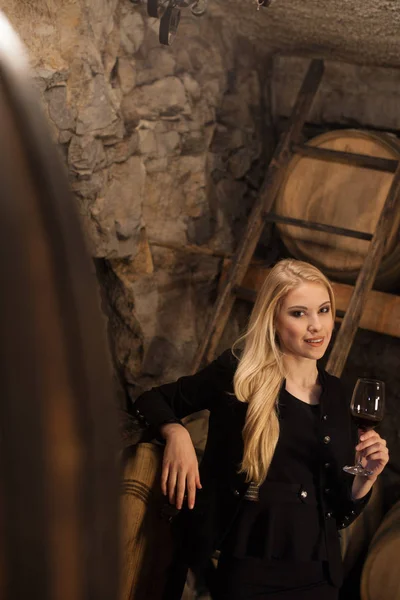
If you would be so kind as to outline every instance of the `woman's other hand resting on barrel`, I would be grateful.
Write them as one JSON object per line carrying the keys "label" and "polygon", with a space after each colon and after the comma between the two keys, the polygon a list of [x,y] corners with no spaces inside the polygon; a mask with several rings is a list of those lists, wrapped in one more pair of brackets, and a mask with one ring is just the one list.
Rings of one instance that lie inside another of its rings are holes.
{"label": "woman's other hand resting on barrel", "polygon": [[185,495],[187,493],[187,502],[190,509],[194,507],[195,502],[196,490],[201,488],[197,456],[189,433],[186,428],[179,424],[175,423],[164,424],[160,429],[161,435],[166,441],[166,446],[164,451],[161,480],[161,487],[163,495],[167,495],[171,504],[175,504],[177,509],[181,509]]}

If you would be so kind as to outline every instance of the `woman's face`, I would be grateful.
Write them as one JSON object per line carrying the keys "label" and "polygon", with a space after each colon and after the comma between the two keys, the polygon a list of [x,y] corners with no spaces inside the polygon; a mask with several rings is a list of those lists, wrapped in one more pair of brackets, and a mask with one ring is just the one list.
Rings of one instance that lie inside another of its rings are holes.
{"label": "woman's face", "polygon": [[290,355],[317,360],[323,356],[330,341],[334,323],[331,310],[331,304],[328,290],[323,284],[315,283],[303,283],[289,292],[284,298],[276,318],[276,332],[278,336],[282,352],[286,355]]}

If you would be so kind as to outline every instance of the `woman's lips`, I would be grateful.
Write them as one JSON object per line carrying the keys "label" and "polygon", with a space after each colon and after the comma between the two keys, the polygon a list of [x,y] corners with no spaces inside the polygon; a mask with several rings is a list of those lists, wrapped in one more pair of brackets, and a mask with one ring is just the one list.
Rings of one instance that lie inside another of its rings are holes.
{"label": "woman's lips", "polygon": [[312,338],[305,340],[304,340],[309,346],[316,347],[320,347],[324,342],[324,337],[315,337],[317,338]]}

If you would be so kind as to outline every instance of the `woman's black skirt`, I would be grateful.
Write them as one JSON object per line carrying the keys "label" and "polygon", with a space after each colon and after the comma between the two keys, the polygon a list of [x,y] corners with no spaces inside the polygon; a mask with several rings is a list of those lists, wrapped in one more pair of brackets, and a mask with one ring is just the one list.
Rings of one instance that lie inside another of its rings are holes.
{"label": "woman's black skirt", "polygon": [[220,556],[216,577],[213,600],[338,600],[338,589],[329,583],[326,573],[326,564],[317,562],[292,563],[285,561],[267,561],[255,558],[248,558],[238,559],[225,554]]}

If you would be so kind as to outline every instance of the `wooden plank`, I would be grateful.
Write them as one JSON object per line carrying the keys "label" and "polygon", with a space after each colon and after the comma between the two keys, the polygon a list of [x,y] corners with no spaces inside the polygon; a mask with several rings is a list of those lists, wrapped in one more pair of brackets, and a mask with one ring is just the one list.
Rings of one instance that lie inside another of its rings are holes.
{"label": "wooden plank", "polygon": [[400,164],[394,176],[391,186],[375,231],[374,237],[370,244],[364,263],[359,273],[351,300],[339,331],[336,337],[334,346],[330,355],[326,368],[330,373],[339,377],[342,372],[354,338],[370,291],[376,276],[384,251],[385,243],[390,234],[397,212],[400,208]]}
{"label": "wooden plank", "polygon": [[221,258],[226,258],[233,257],[233,253],[230,253],[218,251],[206,247],[189,244],[182,245],[170,242],[166,242],[149,239],[149,246],[155,246],[172,250],[179,252],[191,254],[197,254],[214,257]]}
{"label": "wooden plank", "polygon": [[[395,337],[400,337],[400,297],[392,294],[371,290],[368,294],[364,309],[362,313],[359,325],[360,328]],[[249,301],[254,301],[257,293],[270,269],[260,265],[252,265],[248,270],[243,280],[242,285],[237,291],[237,296]],[[354,286],[342,283],[332,282],[336,300],[336,307],[338,312],[347,312],[352,295],[354,291]],[[341,317],[337,319],[341,321]]]}
{"label": "wooden plank", "polygon": [[312,60],[298,95],[291,115],[286,133],[281,137],[269,166],[257,200],[254,205],[248,220],[246,230],[233,260],[226,284],[217,299],[214,309],[203,338],[196,355],[193,366],[193,372],[197,371],[205,359],[210,362],[214,357],[216,347],[225,327],[235,299],[234,287],[240,283],[246,272],[264,227],[263,212],[271,210],[285,173],[285,169],[292,155],[291,150],[291,145],[299,141],[304,122],[309,112],[323,74],[324,64],[322,60]]}
{"label": "wooden plank", "polygon": [[264,216],[265,221],[270,222],[275,222],[312,230],[321,231],[327,233],[345,236],[368,241],[372,240],[373,235],[369,233],[328,225],[300,219],[283,216],[273,213],[265,213]]}
{"label": "wooden plank", "polygon": [[395,173],[399,163],[395,160],[365,155],[322,148],[306,144],[302,145],[293,144],[292,149],[293,153],[299,154],[307,157],[330,162],[336,162],[368,169],[386,172]]}
{"label": "wooden plank", "polygon": [[[371,290],[368,294],[361,316],[359,324],[360,328],[395,337],[400,337],[400,297],[392,294]],[[346,312],[348,309],[355,287],[344,284],[333,283],[333,287],[337,305],[337,309]]]}
{"label": "wooden plank", "polygon": [[[304,139],[309,140],[320,135],[331,131],[338,130],[342,131],[348,129],[359,129],[361,125],[354,123],[353,125],[349,126],[342,123],[334,122],[328,122],[321,124],[311,123],[310,121],[306,121],[303,128]],[[275,124],[277,132],[277,135],[281,135],[286,129],[288,117],[282,116],[277,116],[275,120]],[[386,128],[385,126],[384,134],[392,134],[397,137],[398,135],[398,129]],[[370,124],[368,126],[368,131],[374,132],[380,134],[382,133],[382,128],[375,127]]]}

